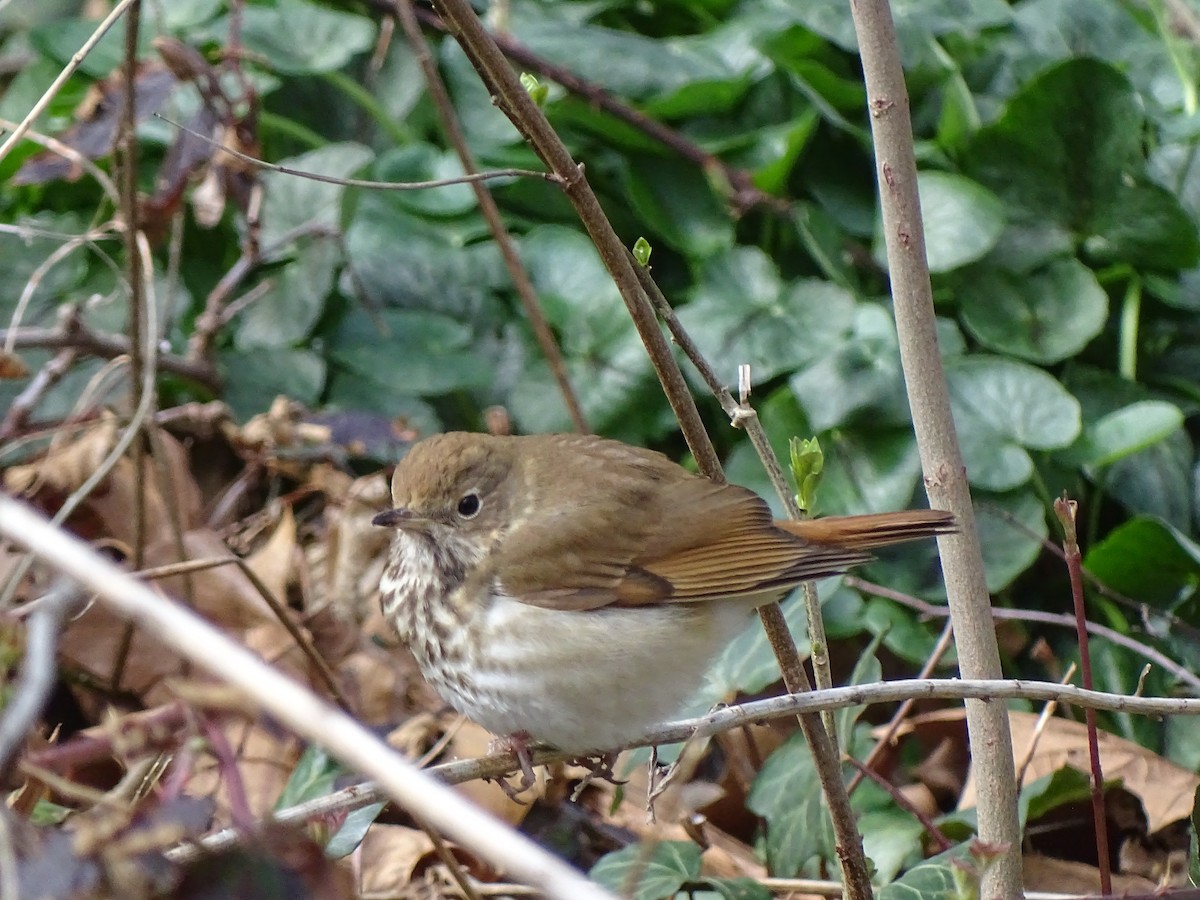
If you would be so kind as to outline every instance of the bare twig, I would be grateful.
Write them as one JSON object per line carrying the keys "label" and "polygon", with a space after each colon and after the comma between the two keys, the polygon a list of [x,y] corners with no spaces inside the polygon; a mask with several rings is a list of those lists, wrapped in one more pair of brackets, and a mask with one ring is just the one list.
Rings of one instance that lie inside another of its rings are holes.
{"label": "bare twig", "polygon": [[161,119],[172,126],[219,148],[219,154],[232,156],[257,168],[313,181],[345,187],[364,188],[375,190],[410,191],[428,189],[461,184],[476,184],[484,181],[505,178],[531,177],[556,183],[559,179],[551,173],[515,168],[507,168],[482,172],[468,172],[464,175],[450,178],[410,182],[393,182],[344,178],[306,171],[268,162],[220,143],[212,138],[156,113],[155,117]]}
{"label": "bare twig", "polygon": [[[1049,682],[1006,680],[912,679],[843,687],[748,702],[716,710],[704,716],[661,724],[620,749],[682,742],[697,733],[713,734],[753,723],[853,706],[935,699],[998,701],[1012,699],[1069,703],[1082,707],[1149,716],[1200,715],[1200,698],[1144,698],[1086,690],[1076,686]],[[333,793],[274,813],[273,820],[286,824],[297,824],[334,812],[357,808],[386,800],[388,794],[370,782],[353,785]],[[449,785],[473,780],[498,778],[517,770],[517,760],[511,753],[506,753],[445,763],[431,768],[427,771]],[[199,845],[213,852],[236,844],[237,832],[227,829],[208,835]],[[531,761],[534,766],[564,761],[572,755],[548,748],[531,748]],[[178,862],[197,858],[200,847],[181,847],[170,853]]]}
{"label": "bare twig", "polygon": [[[480,211],[488,225],[523,306],[541,350],[561,394],[574,427],[579,433],[588,433],[590,429],[580,403],[569,379],[565,361],[515,244],[503,222],[498,206],[486,186],[476,179],[472,185]],[[432,58],[416,17],[412,0],[395,0],[396,14],[421,67],[443,130],[468,174],[476,172],[477,164],[466,140],[442,78]]]}
{"label": "bare twig", "polygon": [[[1070,581],[1076,624],[1076,633],[1079,646],[1081,675],[1084,688],[1092,689],[1093,683],[1087,627],[1087,620],[1081,570],[1081,558],[1076,529],[1077,502],[1061,497],[1054,500],[1054,509],[1064,533],[1063,547]],[[1095,709],[1086,709],[1085,714],[1091,775],[1091,794],[1101,891],[1105,895],[1111,894],[1111,876],[1102,769],[1098,744],[1098,729]]]}
{"label": "bare twig", "polygon": [[[882,736],[878,739],[862,764],[868,769],[873,769],[882,755],[891,744],[903,723],[911,712],[915,702],[906,700],[898,708],[891,718]],[[933,651],[921,668],[918,678],[928,678],[937,666],[952,643],[953,635],[951,624],[948,620]],[[863,779],[863,774],[860,770],[852,778],[847,787],[847,792],[852,794]]]}
{"label": "bare twig", "polygon": [[[1200,677],[1153,647],[1098,623],[1087,621],[1086,626],[1088,632],[1134,652],[1160,667],[1177,679],[1200,693]],[[844,577],[844,584],[865,593],[893,600],[915,610],[925,616],[938,618],[950,616],[949,609],[865,580],[857,576],[849,575]],[[1070,628],[1076,628],[1075,616],[1035,610],[992,608],[990,613],[993,619],[1035,622]]]}
{"label": "bare twig", "polygon": [[714,480],[723,481],[721,466],[684,378],[661,331],[626,250],[605,215],[584,174],[536,104],[476,16],[468,0],[439,0],[438,7],[455,37],[502,109],[553,173],[560,178],[564,194],[573,205],[620,292],[700,471]]}
{"label": "bare twig", "polygon": [[610,894],[523,836],[483,813],[479,808],[411,766],[363,726],[261,660],[195,614],[159,596],[95,553],[86,544],[54,527],[42,517],[10,497],[0,496],[0,534],[40,555],[47,563],[95,591],[101,601],[138,624],[148,635],[241,690],[281,724],[329,750],[352,769],[377,779],[391,799],[416,810],[434,825],[487,860],[544,889],[550,896],[575,900],[611,900]]}
{"label": "bare twig", "polygon": [[62,623],[82,601],[84,593],[71,582],[61,579],[48,594],[37,600],[27,618],[25,652],[19,676],[6,701],[0,721],[0,772],[7,772],[15,755],[36,723],[55,683],[57,642]]}
{"label": "bare twig", "polygon": [[23,428],[34,408],[48,391],[66,375],[78,356],[78,351],[74,348],[60,349],[31,379],[26,386],[12,402],[0,426],[0,442]]}
{"label": "bare twig", "polygon": [[33,123],[49,105],[58,92],[112,26],[136,0],[120,0],[79,49],[71,58],[43,95],[34,105],[0,147],[0,162],[4,159],[12,149],[24,136]]}
{"label": "bare twig", "polygon": [[[950,408],[948,389],[940,358],[918,193],[909,100],[888,0],[852,0],[850,5],[862,61],[876,160],[881,210],[901,359],[927,493],[932,506],[955,513],[960,530],[938,538],[961,673],[964,678],[997,678],[1002,672],[994,629],[989,615],[990,605],[972,502]],[[982,896],[1008,899],[1022,896],[1020,838],[1011,739],[1006,711],[998,704],[966,703],[969,740],[979,786],[978,824],[981,841],[1005,849],[983,875]]]}
{"label": "bare twig", "polygon": [[[29,327],[0,330],[0,341],[11,344],[16,348],[32,348],[72,350],[103,359],[111,359],[130,354],[129,340],[123,336],[93,332],[75,315],[55,328]],[[215,371],[207,364],[158,351],[156,365],[164,371],[187,378],[215,391],[219,382]]]}
{"label": "bare twig", "polygon": [[939,851],[943,852],[951,849],[953,844],[927,814],[916,806],[889,781],[864,763],[850,757],[846,760],[856,771],[858,775],[868,778],[883,789],[900,808],[910,813],[921,823],[931,840],[936,844]]}

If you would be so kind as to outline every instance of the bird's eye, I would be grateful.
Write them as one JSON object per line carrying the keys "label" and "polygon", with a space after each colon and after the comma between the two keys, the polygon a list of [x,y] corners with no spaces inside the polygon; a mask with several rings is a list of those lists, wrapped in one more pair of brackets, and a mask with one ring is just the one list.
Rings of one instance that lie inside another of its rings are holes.
{"label": "bird's eye", "polygon": [[481,502],[479,496],[473,492],[467,494],[458,501],[457,509],[458,513],[465,518],[472,518],[478,513],[481,507]]}

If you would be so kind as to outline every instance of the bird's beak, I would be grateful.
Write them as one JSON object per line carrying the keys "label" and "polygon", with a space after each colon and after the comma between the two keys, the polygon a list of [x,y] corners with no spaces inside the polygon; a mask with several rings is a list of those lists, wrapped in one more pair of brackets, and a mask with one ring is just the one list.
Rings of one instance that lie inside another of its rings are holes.
{"label": "bird's beak", "polygon": [[373,525],[392,528],[409,528],[420,529],[426,525],[427,519],[409,509],[403,508],[393,508],[376,515],[372,520]]}

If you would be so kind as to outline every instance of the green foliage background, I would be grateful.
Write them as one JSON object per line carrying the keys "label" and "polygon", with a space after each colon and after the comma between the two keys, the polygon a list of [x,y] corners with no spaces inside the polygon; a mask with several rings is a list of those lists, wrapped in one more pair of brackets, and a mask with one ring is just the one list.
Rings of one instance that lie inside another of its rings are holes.
{"label": "green foliage background", "polygon": [[[1091,616],[1196,667],[1200,549],[1195,542],[1200,490],[1195,439],[1200,386],[1200,188],[1196,42],[1172,29],[1161,0],[896,0],[894,5],[909,86],[942,351],[996,604],[1066,612],[1070,601],[1062,566],[1042,552],[1052,498],[1064,492],[1081,501],[1087,566],[1132,603],[1091,593]],[[653,246],[652,271],[695,339],[731,383],[739,363],[752,364],[757,405],[781,455],[791,435],[819,435],[828,457],[817,510],[823,514],[900,508],[912,502],[921,481],[891,320],[865,99],[847,2],[512,0],[501,23],[513,39],[713,153],[779,202],[736,211],[729,183],[544,76],[545,108],[629,245],[642,236]],[[353,189],[265,173],[263,295],[221,331],[216,354],[227,400],[241,418],[264,410],[278,392],[313,406],[403,417],[421,431],[481,427],[484,408],[503,404],[521,432],[568,429],[567,413],[467,186],[408,193]],[[412,51],[398,39],[374,68],[378,20],[360,5],[273,0],[245,7],[243,70],[262,98],[262,157],[313,173],[397,181],[446,177],[461,170],[442,138]],[[562,348],[593,430],[678,454],[683,446],[622,303],[564,198],[545,181],[512,178],[491,183]],[[12,317],[24,284],[58,245],[112,212],[88,178],[0,191],[0,221],[43,231],[0,233],[5,282],[0,315]],[[20,61],[0,100],[0,116],[20,120],[94,25],[75,18],[73,5],[0,10],[1,60]],[[91,328],[122,332],[126,298],[114,272],[122,253],[114,241],[72,253],[46,273],[25,310],[23,324],[49,324],[63,303],[82,302]],[[208,230],[187,217],[176,293],[162,292],[170,345],[182,354],[205,297],[237,257],[245,222],[231,209]],[[429,34],[480,167],[539,167],[451,39]],[[893,658],[919,664],[937,629],[894,604],[839,587],[827,603],[832,637],[879,635]],[[146,4],[145,55],[154,59],[153,36],[170,35],[217,59],[228,38],[229,13],[220,0]],[[110,34],[37,123],[43,133],[61,133],[90,83],[119,65],[120,34]],[[749,448],[708,397],[701,402],[735,479],[770,494]],[[1193,728],[1112,716],[1107,726],[1193,763]],[[1132,692],[1143,660],[1101,641],[1096,649],[1098,688]],[[721,663],[720,686],[754,689],[772,678],[742,644]],[[153,118],[139,128],[145,190],[176,134],[168,122]],[[40,419],[64,416],[99,363],[82,364],[42,402]],[[868,574],[893,587],[937,598],[936,578],[880,563]],[[199,102],[190,85],[175,92],[163,115],[182,122]],[[165,377],[164,403],[208,397],[193,384]],[[1065,659],[1075,653],[1073,635],[1046,633]],[[9,179],[34,147],[3,162],[0,179]],[[1012,673],[1045,674],[1026,658],[1012,658]],[[1174,688],[1156,669],[1146,691]],[[24,384],[0,384],[6,401]],[[27,352],[33,370],[48,354]]]}

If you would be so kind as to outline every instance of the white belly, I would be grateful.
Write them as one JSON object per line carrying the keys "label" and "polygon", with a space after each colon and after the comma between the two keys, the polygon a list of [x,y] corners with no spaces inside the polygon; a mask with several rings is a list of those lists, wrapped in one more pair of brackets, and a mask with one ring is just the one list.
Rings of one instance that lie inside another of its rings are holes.
{"label": "white belly", "polygon": [[735,601],[701,607],[682,604],[636,609],[609,608],[584,612],[566,612],[534,607],[501,596],[469,626],[484,635],[486,652],[468,685],[437,684],[446,699],[470,717],[499,736],[522,732],[566,750],[605,750],[634,738],[652,725],[672,718],[701,686],[706,669],[718,651],[748,623],[749,607]]}

